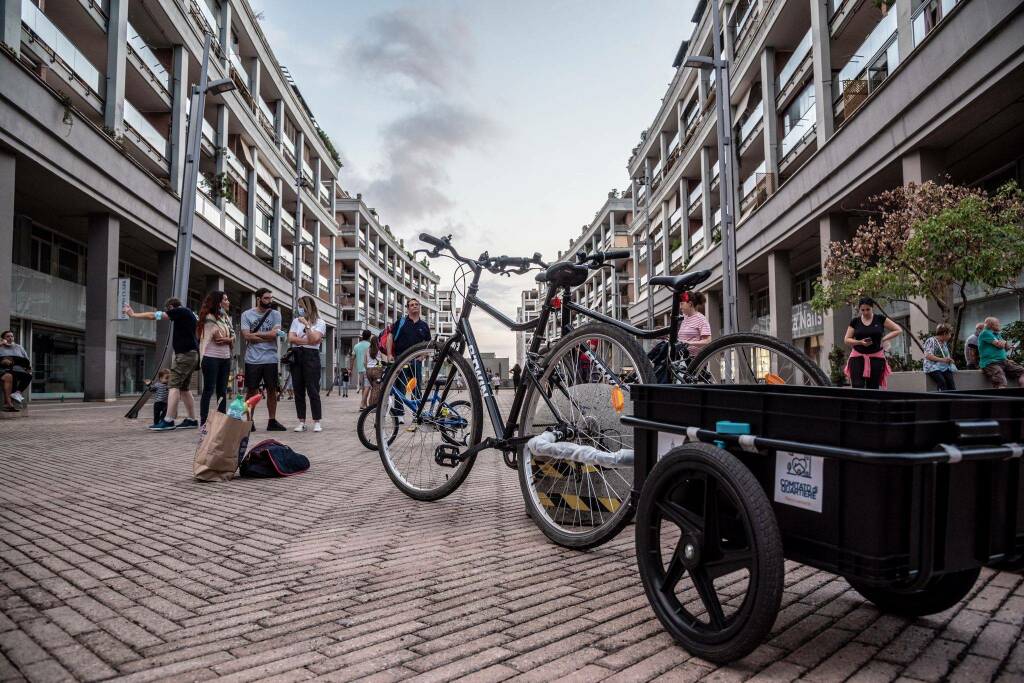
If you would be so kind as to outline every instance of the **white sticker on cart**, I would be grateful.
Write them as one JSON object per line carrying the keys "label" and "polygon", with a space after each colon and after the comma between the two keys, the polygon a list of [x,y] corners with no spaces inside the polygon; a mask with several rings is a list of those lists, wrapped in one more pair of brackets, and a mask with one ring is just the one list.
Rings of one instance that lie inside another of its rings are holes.
{"label": "white sticker on cart", "polygon": [[774,501],[780,503],[822,513],[823,485],[823,469],[824,461],[822,457],[777,450],[775,465]]}
{"label": "white sticker on cart", "polygon": [[669,432],[659,431],[658,434],[657,457],[660,458],[673,449],[686,443],[686,436]]}

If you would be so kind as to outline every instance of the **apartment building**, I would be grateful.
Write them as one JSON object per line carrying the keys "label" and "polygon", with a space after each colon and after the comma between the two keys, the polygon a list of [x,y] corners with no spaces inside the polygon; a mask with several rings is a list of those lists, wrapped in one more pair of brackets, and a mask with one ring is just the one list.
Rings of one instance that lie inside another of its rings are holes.
{"label": "apartment building", "polygon": [[422,316],[434,334],[438,333],[438,275],[430,270],[429,263],[424,257],[415,257],[403,240],[394,236],[389,225],[380,222],[376,209],[366,205],[361,194],[351,195],[339,187],[335,196],[335,216],[339,231],[334,260],[334,277],[339,315],[339,351],[343,363],[363,328],[378,335],[387,325],[405,313],[407,301],[411,298],[420,300]]}
{"label": "apartment building", "polygon": [[291,318],[293,277],[298,273],[300,292],[316,296],[328,324],[324,374],[331,376],[336,319],[331,265],[338,232],[333,208],[339,163],[333,144],[318,125],[295,83],[278,63],[254,13],[245,0],[106,0],[100,1],[0,0],[3,50],[0,71],[0,327],[11,327],[34,359],[33,396],[105,400],[141,391],[159,358],[168,329],[151,321],[119,321],[116,306],[118,280],[126,280],[132,306],[143,311],[161,307],[171,292],[184,171],[191,88],[199,79],[205,34],[213,35],[209,79],[231,78],[235,90],[207,97],[202,119],[201,182],[197,192],[188,304],[195,308],[208,290],[223,289],[231,296],[236,326],[240,311],[252,304],[252,292],[261,285],[272,289],[288,324]]}
{"label": "apartment building", "polygon": [[434,329],[437,337],[449,337],[455,334],[459,311],[455,291],[450,290],[438,290],[436,302],[438,310],[437,324]]}
{"label": "apartment building", "polygon": [[[575,259],[578,252],[591,253],[616,249],[630,249],[632,245],[629,229],[633,219],[633,205],[630,189],[623,193],[612,190],[589,224],[583,225],[580,234],[571,240],[566,250],[558,252],[558,259]],[[634,295],[633,258],[611,261],[607,267],[590,271],[587,281],[572,290],[572,299],[583,306],[623,320],[627,318],[630,303]],[[546,291],[546,285],[538,284],[521,293],[521,301],[517,309],[517,321],[534,320],[539,314]],[[517,359],[521,367],[525,366],[525,354],[532,340],[533,332],[517,332]],[[560,337],[557,316],[551,316],[544,337],[550,342]]]}
{"label": "apartment building", "polygon": [[[895,0],[883,4],[864,0],[739,0],[718,4],[722,13],[724,55],[730,64],[730,92],[737,181],[738,309],[741,329],[757,329],[793,341],[824,364],[828,349],[841,341],[851,314],[845,310],[822,316],[811,311],[808,303],[830,241],[846,239],[866,217],[865,199],[900,184],[942,178],[992,189],[1011,179],[1024,179],[1024,113],[1018,99],[1024,88],[1024,18],[1020,0]],[[677,273],[692,269],[711,269],[715,276],[702,286],[708,295],[708,313],[716,335],[722,328],[719,183],[714,78],[710,71],[683,66],[686,57],[712,54],[710,3],[702,0],[697,7],[693,35],[677,51],[675,77],[628,163],[634,198],[634,219],[629,229],[637,245],[636,296],[628,311],[634,324],[648,325],[648,296],[653,297],[654,324],[666,321],[670,302],[668,292],[645,287],[649,274]],[[1015,298],[987,298],[979,290],[966,313],[969,321],[986,314],[1018,319],[1021,305]],[[927,329],[927,320],[913,307],[891,311],[917,331]]]}

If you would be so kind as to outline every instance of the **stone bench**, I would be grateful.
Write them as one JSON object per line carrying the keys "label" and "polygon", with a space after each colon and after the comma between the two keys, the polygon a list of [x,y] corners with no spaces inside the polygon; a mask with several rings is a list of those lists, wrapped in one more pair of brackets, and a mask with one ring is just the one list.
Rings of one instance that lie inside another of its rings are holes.
{"label": "stone bench", "polygon": [[[908,371],[904,372],[893,372],[888,379],[888,389],[894,391],[919,392],[930,392],[937,391],[935,383],[922,371]],[[991,389],[992,385],[980,370],[960,370],[955,373],[955,380],[958,390],[968,390]]]}

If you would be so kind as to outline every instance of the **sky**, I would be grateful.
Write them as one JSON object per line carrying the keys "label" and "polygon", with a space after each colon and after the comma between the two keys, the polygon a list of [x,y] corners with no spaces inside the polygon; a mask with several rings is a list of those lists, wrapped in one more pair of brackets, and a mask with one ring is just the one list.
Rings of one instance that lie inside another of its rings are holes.
{"label": "sky", "polygon": [[[690,36],[695,0],[644,0],[630,3],[601,0],[435,0],[427,1],[249,0],[279,62],[289,69],[322,128],[330,135],[343,160],[340,182],[351,194],[359,193],[410,249],[419,248],[418,234],[453,235],[453,243],[462,254],[528,256],[539,251],[550,262],[590,223],[612,189],[628,185],[628,155],[655,116],[674,72],[671,64],[681,41]],[[481,281],[481,297],[514,318],[521,291],[533,285],[532,275],[501,277],[485,273]],[[478,309],[471,319],[482,351],[515,358],[515,335]],[[433,259],[430,267],[442,277],[438,288],[451,288],[453,267],[447,259]]]}

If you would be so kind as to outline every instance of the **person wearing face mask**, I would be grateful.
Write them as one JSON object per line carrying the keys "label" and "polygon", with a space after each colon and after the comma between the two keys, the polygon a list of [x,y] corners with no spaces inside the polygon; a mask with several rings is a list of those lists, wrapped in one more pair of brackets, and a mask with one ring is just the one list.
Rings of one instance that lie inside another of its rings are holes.
{"label": "person wearing face mask", "polygon": [[229,296],[224,292],[216,290],[209,293],[201,306],[197,331],[200,343],[201,368],[203,379],[203,388],[200,404],[200,425],[206,424],[211,398],[215,392],[218,399],[218,411],[224,413],[226,409],[227,385],[235,336],[231,325]]}
{"label": "person wearing face mask", "polygon": [[254,295],[256,306],[242,313],[241,320],[241,328],[243,339],[247,342],[244,360],[244,379],[247,399],[260,393],[261,385],[266,390],[268,418],[267,431],[286,431],[286,427],[276,420],[276,413],[280,386],[278,368],[279,363],[278,338],[283,335],[281,313],[273,308],[273,294],[268,288],[259,288]]}
{"label": "person wearing face mask", "polygon": [[291,375],[294,387],[296,412],[299,423],[294,431],[303,432],[307,430],[306,415],[306,400],[308,396],[314,424],[312,431],[321,433],[321,400],[319,395],[321,374],[320,345],[326,331],[326,323],[319,315],[315,299],[309,296],[302,296],[298,302],[298,307],[288,333],[288,340],[294,350],[291,368]]}
{"label": "person wearing face mask", "polygon": [[[178,429],[193,429],[198,427],[194,402],[189,388],[191,377],[198,365],[198,340],[196,334],[197,317],[193,311],[183,305],[180,299],[172,297],[167,300],[163,311],[152,311],[136,312],[127,304],[122,311],[131,318],[161,321],[166,319],[173,323],[171,343],[174,354],[170,369],[169,394],[167,415],[161,423],[150,426],[151,431],[164,431]],[[185,407],[188,417],[176,425],[174,421],[179,400]]]}

